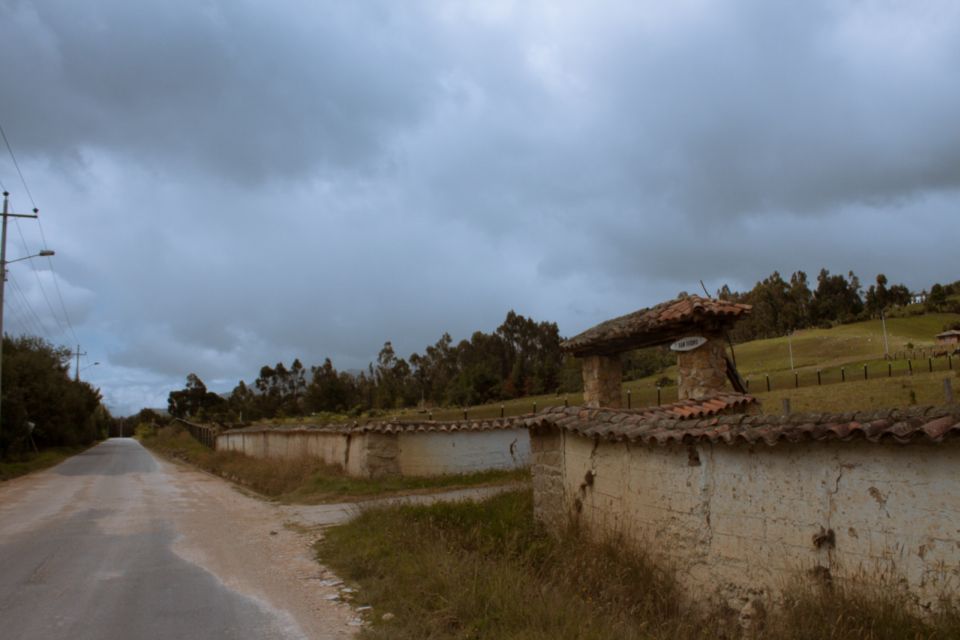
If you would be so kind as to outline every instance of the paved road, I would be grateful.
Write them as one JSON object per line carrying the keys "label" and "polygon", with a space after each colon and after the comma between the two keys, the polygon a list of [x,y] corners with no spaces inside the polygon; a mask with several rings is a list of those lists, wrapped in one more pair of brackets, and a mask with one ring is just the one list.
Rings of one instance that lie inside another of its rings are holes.
{"label": "paved road", "polygon": [[178,639],[347,638],[350,609],[327,601],[321,585],[324,572],[309,556],[308,540],[280,525],[278,508],[239,494],[221,480],[158,460],[131,439],[111,439],[51,470],[0,484],[0,638],[49,640]]}

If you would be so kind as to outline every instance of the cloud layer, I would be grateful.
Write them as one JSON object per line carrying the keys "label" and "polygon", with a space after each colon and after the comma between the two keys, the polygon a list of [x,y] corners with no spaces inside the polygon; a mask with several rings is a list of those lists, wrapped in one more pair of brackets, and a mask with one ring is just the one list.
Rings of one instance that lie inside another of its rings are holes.
{"label": "cloud layer", "polygon": [[[29,303],[8,311],[13,332],[40,324],[56,342],[73,341],[42,300],[36,281],[56,277],[83,348],[104,365],[85,371],[120,413],[159,403],[192,371],[222,390],[254,376],[260,365],[298,356],[309,364],[328,356],[340,367],[362,367],[388,338],[406,355],[449,331],[457,338],[495,327],[509,309],[558,322],[568,336],[595,322],[700,286],[748,286],[774,270],[854,269],[866,281],[879,271],[917,288],[960,278],[946,257],[956,250],[951,235],[935,232],[952,224],[960,201],[960,16],[955,3],[715,2],[637,3],[277,3],[268,11],[253,2],[74,3],[0,1],[0,85],[7,89],[0,116],[43,214],[46,235],[57,252],[55,273],[14,273]],[[31,206],[8,159],[1,160],[0,177],[20,209]],[[36,232],[24,222],[27,249],[40,248]]]}

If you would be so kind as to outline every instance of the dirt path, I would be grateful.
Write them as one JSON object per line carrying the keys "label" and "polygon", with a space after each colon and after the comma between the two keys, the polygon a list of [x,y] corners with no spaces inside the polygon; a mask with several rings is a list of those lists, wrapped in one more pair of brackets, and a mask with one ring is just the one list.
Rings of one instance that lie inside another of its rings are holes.
{"label": "dirt path", "polygon": [[467,488],[429,493],[422,493],[400,496],[394,496],[369,500],[358,503],[344,503],[313,505],[283,505],[279,507],[285,518],[289,523],[309,528],[321,528],[341,524],[360,514],[363,509],[381,506],[390,506],[402,504],[428,505],[443,501],[482,500],[504,492],[520,488],[525,485],[518,483],[513,484]]}

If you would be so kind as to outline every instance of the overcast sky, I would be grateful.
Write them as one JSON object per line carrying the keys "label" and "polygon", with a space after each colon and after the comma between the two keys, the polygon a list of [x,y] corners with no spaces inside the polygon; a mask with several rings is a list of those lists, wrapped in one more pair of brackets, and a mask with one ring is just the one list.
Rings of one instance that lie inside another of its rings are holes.
{"label": "overcast sky", "polygon": [[[5,330],[43,334],[57,344],[82,343],[84,376],[99,388],[117,415],[157,405],[193,371],[218,392],[255,378],[261,365],[299,357],[307,366],[331,357],[338,368],[362,368],[388,339],[404,357],[450,332],[455,340],[495,328],[509,310],[557,323],[566,337],[610,317],[706,286],[748,288],[771,272],[855,271],[866,284],[879,272],[916,289],[960,279],[960,2],[837,1],[405,2],[36,0],[0,0],[0,118],[42,217],[43,233],[57,257],[10,265]],[[0,180],[18,213],[33,206],[8,155],[0,155]],[[22,221],[10,230],[10,259],[43,246],[37,223]]]}

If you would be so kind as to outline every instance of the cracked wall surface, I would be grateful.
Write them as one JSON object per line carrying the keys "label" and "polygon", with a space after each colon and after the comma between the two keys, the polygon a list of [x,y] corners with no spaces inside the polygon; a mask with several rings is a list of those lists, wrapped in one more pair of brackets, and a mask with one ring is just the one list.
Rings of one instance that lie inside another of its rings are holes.
{"label": "cracked wall surface", "polygon": [[399,470],[403,475],[422,476],[469,473],[480,470],[493,469],[507,470],[525,467],[530,463],[530,440],[528,430],[524,428],[478,431],[462,431],[450,433],[438,432],[403,434],[399,435]]}
{"label": "cracked wall surface", "polygon": [[738,608],[757,596],[774,596],[799,572],[814,572],[837,579],[879,575],[896,578],[923,605],[934,605],[943,593],[960,593],[960,474],[955,473],[960,456],[959,444],[921,445],[880,445],[866,442],[786,444],[769,447],[711,445],[646,447],[627,443],[600,442],[566,433],[554,467],[538,464],[537,452],[546,446],[546,436],[533,435],[533,470],[537,517],[553,527],[572,518],[597,537],[616,535],[675,568],[681,583],[697,597],[713,597]]}
{"label": "cracked wall surface", "polygon": [[394,475],[425,476],[468,473],[481,470],[522,468],[529,464],[530,444],[528,430],[518,428],[475,431],[395,433],[360,432],[356,433],[336,433],[317,431],[277,431],[228,432],[218,435],[216,443],[216,450],[236,451],[252,457],[283,459],[313,458],[345,470],[348,475],[359,477],[380,477]]}

